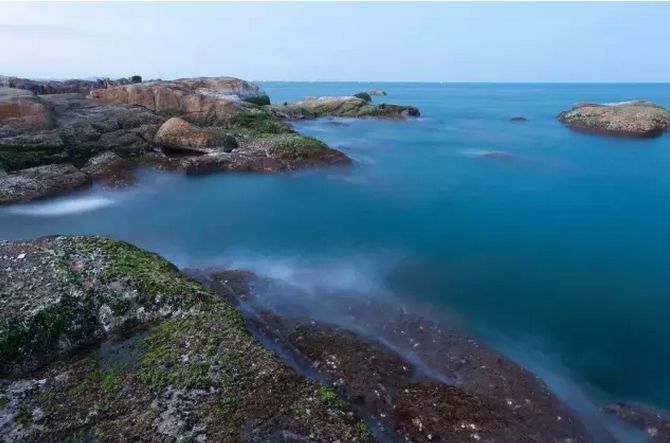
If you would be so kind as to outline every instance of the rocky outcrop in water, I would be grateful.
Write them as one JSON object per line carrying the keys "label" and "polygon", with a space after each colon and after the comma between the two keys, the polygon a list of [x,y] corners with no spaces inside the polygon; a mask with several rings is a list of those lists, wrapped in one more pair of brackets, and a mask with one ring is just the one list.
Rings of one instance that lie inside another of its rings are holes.
{"label": "rocky outcrop in water", "polygon": [[659,135],[665,131],[670,130],[670,112],[666,109],[657,104],[641,100],[607,104],[578,103],[569,111],[561,112],[558,116],[559,120],[575,130],[606,135],[628,137],[651,137]]}
{"label": "rocky outcrop in water", "polygon": [[[0,204],[48,196],[67,191],[99,179],[110,185],[126,185],[133,182],[133,171],[138,167],[149,167],[194,173],[229,171],[279,172],[307,167],[349,164],[350,160],[343,154],[314,139],[297,134],[267,109],[268,98],[264,91],[254,84],[228,77],[133,83],[129,80],[120,85],[105,84],[104,88],[91,90],[89,97],[77,92],[36,95],[32,91],[15,88],[0,88],[0,170],[8,173],[0,176]],[[78,173],[60,179],[49,171],[56,171],[55,164],[68,164],[67,171],[77,169]],[[39,93],[63,90],[50,83]]]}
{"label": "rocky outcrop in water", "polygon": [[0,441],[241,441],[256,442],[279,441],[372,441],[369,428],[334,391],[302,376],[279,360],[250,335],[238,313],[202,285],[182,275],[174,266],[157,256],[122,242],[96,237],[51,237],[33,241],[0,242]]}
{"label": "rocky outcrop in water", "polygon": [[322,97],[307,97],[299,101],[272,105],[271,110],[278,118],[287,120],[310,119],[326,116],[360,118],[369,117],[393,119],[401,119],[409,117],[417,117],[421,114],[416,107],[410,106],[387,104],[369,104],[369,97],[347,96],[326,96]]}
{"label": "rocky outcrop in water", "polygon": [[626,403],[616,403],[603,407],[604,411],[613,415],[641,430],[647,434],[651,441],[661,443],[666,443],[670,442],[670,415],[656,411],[643,405]]}
{"label": "rocky outcrop in water", "polygon": [[273,303],[263,299],[279,289],[273,282],[243,271],[194,273],[243,313],[265,341],[276,346],[278,353],[324,383],[331,384],[368,422],[381,441],[432,441],[455,442],[469,441],[514,442],[583,442],[592,440],[575,415],[554,397],[543,383],[532,374],[457,330],[412,313],[403,307],[388,305],[381,300],[362,300],[355,295],[348,299],[325,297],[319,304],[319,312],[327,312],[325,319],[312,317],[304,307],[285,308],[286,304],[276,300],[273,306],[282,306],[279,310],[272,309]]}

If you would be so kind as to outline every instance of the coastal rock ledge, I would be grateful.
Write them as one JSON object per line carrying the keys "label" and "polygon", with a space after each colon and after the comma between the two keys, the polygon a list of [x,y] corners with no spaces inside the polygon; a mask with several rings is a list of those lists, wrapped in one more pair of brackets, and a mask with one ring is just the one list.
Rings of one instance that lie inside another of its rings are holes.
{"label": "coastal rock ledge", "polygon": [[670,111],[657,104],[642,100],[603,104],[583,103],[576,104],[571,110],[562,112],[558,115],[558,119],[574,130],[599,134],[624,137],[652,137],[660,135],[665,131],[670,130]]}
{"label": "coastal rock ledge", "polygon": [[129,79],[97,82],[85,81],[46,82],[11,78],[0,85],[0,204],[24,201],[74,190],[98,180],[107,185],[127,185],[133,183],[133,171],[139,167],[166,169],[192,174],[229,171],[278,172],[313,167],[350,164],[351,160],[344,154],[313,138],[296,133],[271,110],[269,96],[257,85],[232,77],[198,78],[142,82],[138,75]]}
{"label": "coastal rock ledge", "polygon": [[292,442],[357,442],[374,441],[367,425],[334,390],[306,378],[277,359],[250,334],[239,314],[207,288],[181,274],[176,267],[158,256],[125,243],[97,237],[50,237],[33,241],[0,242],[0,441],[69,442],[80,441],[103,442],[133,441]]}

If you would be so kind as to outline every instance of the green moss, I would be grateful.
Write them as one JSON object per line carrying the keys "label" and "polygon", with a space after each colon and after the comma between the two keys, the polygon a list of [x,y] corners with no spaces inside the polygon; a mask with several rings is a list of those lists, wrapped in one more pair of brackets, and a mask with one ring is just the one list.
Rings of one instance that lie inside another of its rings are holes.
{"label": "green moss", "polygon": [[14,415],[13,420],[15,423],[21,426],[25,426],[32,422],[30,416],[25,410],[21,409]]}
{"label": "green moss", "polygon": [[330,408],[338,409],[339,410],[343,410],[348,407],[348,403],[340,397],[338,395],[331,387],[327,386],[322,386],[319,391],[319,396],[322,402],[326,404]]}
{"label": "green moss", "polygon": [[[77,238],[65,240],[73,242],[72,247],[74,253],[78,250],[104,253],[107,257],[106,264],[101,274],[102,283],[109,284],[116,281],[124,281],[137,288],[138,292],[138,302],[147,309],[156,310],[167,305],[174,307],[187,308],[199,301],[211,301],[213,296],[199,283],[186,277],[179,272],[178,268],[155,253],[148,252],[124,242],[98,237],[90,238]],[[126,302],[119,298],[114,305],[119,312],[124,312]]]}
{"label": "green moss", "polygon": [[85,431],[78,431],[68,437],[64,440],[61,440],[60,443],[83,443],[91,441],[96,441],[93,439],[91,439],[90,435]]}
{"label": "green moss", "polygon": [[4,203],[12,201],[15,199],[12,195],[6,193],[0,192],[0,203]]}
{"label": "green moss", "polygon": [[117,368],[113,368],[105,372],[104,372],[100,381],[100,386],[103,391],[108,393],[113,391],[113,390],[117,389],[119,380],[119,371]]}
{"label": "green moss", "polygon": [[284,160],[293,160],[310,157],[317,153],[330,149],[325,144],[314,138],[295,134],[278,143],[273,149],[273,154],[277,157]]}
{"label": "green moss", "polygon": [[246,109],[238,112],[233,128],[238,128],[255,133],[264,134],[279,134],[292,132],[288,126],[281,122],[268,111],[264,109]]}
{"label": "green moss", "polygon": [[363,440],[367,440],[371,438],[372,437],[372,433],[369,427],[365,421],[361,420],[359,420],[356,424],[356,429],[359,439]]}
{"label": "green moss", "polygon": [[260,106],[270,105],[270,100],[269,96],[265,95],[261,95],[263,96],[251,97],[250,97],[243,99],[245,102]]}
{"label": "green moss", "polygon": [[5,169],[10,171],[22,169],[49,164],[63,163],[68,161],[68,155],[60,145],[56,150],[46,149],[42,148],[33,150],[28,149],[24,150],[6,150],[0,149],[0,160],[3,164]]}
{"label": "green moss", "polygon": [[4,409],[6,406],[7,402],[5,398],[4,397],[0,397],[0,410]]}
{"label": "green moss", "polygon": [[130,302],[115,292],[110,292],[103,297],[103,303],[109,306],[112,311],[115,315],[120,316],[126,314],[130,308]]}
{"label": "green moss", "polygon": [[85,295],[79,296],[68,294],[63,294],[59,302],[54,305],[44,309],[25,322],[16,320],[4,320],[0,322],[0,373],[4,372],[15,362],[35,356],[41,356],[55,350],[61,338],[76,341],[93,334],[96,328],[96,319],[93,312],[93,303],[91,298]]}
{"label": "green moss", "polygon": [[69,265],[63,260],[56,259],[52,262],[52,266],[56,272],[61,276],[64,281],[72,283],[79,283],[79,280],[77,276],[71,269]]}

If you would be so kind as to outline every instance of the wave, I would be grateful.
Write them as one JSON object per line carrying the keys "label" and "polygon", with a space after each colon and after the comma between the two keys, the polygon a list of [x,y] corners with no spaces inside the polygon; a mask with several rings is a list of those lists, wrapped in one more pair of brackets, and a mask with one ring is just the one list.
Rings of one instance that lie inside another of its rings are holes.
{"label": "wave", "polygon": [[18,215],[25,215],[43,217],[51,217],[84,213],[93,211],[112,206],[116,204],[116,200],[108,197],[94,196],[89,197],[67,198],[55,200],[33,202],[14,206],[7,208],[7,213]]}

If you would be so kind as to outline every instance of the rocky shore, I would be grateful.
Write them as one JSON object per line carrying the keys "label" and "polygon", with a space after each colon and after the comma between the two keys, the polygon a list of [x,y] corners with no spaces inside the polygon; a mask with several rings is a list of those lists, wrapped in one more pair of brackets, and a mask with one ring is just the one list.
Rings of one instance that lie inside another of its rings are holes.
{"label": "rocky shore", "polygon": [[557,118],[574,130],[612,136],[631,137],[651,137],[660,135],[664,132],[670,130],[670,112],[666,109],[657,104],[642,100],[634,100],[625,102],[604,104],[584,103],[578,103],[571,110],[561,112]]}
{"label": "rocky shore", "polygon": [[277,172],[317,166],[349,164],[351,160],[342,153],[313,138],[296,133],[281,120],[327,116],[401,118],[420,114],[415,107],[377,104],[355,97],[323,98],[282,105],[271,105],[268,95],[255,84],[231,77],[201,78],[142,82],[141,77],[135,76],[127,79],[105,80],[38,81],[11,77],[0,77],[0,204],[40,198],[73,190],[99,180],[108,185],[125,185],[133,182],[133,170],[140,166],[175,170],[191,174],[225,171]]}
{"label": "rocky shore", "polygon": [[155,254],[147,253],[128,244],[97,237],[55,237],[23,242],[0,242],[0,441],[251,441],[373,441],[368,426],[333,389],[306,378],[282,362],[250,335],[238,313],[204,286],[182,275],[175,267]]}
{"label": "rocky shore", "polygon": [[[31,241],[0,242],[0,440],[7,441],[291,441],[536,442],[590,442],[592,437],[574,413],[560,402],[536,376],[456,329],[380,300],[323,300],[331,322],[297,310],[275,309],[264,299],[282,288],[280,283],[243,271],[190,271],[191,279],[162,258],[123,242],[97,237],[49,237]],[[621,404],[608,406],[606,411],[644,430],[656,442],[668,441],[668,419],[647,409]]]}

